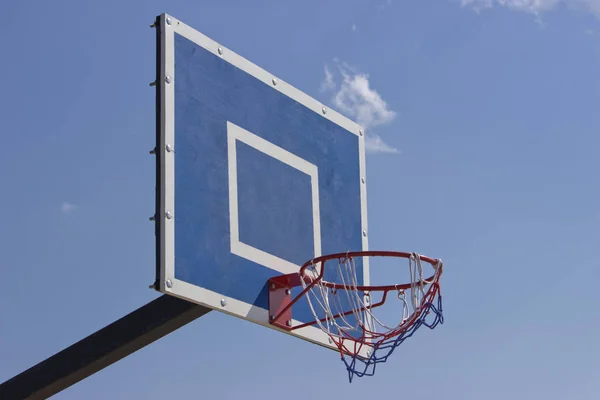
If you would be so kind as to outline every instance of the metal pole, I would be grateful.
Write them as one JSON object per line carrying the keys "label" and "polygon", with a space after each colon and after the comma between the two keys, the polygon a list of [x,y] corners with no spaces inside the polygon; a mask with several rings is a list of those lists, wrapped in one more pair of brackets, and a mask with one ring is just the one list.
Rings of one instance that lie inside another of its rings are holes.
{"label": "metal pole", "polygon": [[46,399],[84,379],[198,318],[212,310],[168,295],[164,295],[149,303],[23,372],[0,385],[0,399],[14,400],[23,399]]}

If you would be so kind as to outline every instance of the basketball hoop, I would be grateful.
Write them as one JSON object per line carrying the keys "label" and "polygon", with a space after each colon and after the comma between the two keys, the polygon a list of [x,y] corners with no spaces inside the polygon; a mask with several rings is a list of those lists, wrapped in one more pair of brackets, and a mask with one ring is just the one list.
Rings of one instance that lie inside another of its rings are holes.
{"label": "basketball hoop", "polygon": [[[431,329],[443,322],[442,303],[439,281],[443,267],[442,261],[414,253],[383,251],[360,251],[325,255],[306,262],[297,273],[279,276],[269,279],[269,298],[270,324],[291,332],[314,324],[329,336],[331,344],[336,346],[346,366],[350,382],[355,375],[359,377],[374,375],[376,365],[385,362],[395,349],[423,325]],[[359,285],[356,261],[362,261],[366,257],[390,257],[408,260],[408,266],[410,279],[408,283],[381,286]],[[386,303],[390,293],[396,293],[402,308],[401,317],[390,324],[384,323],[381,315],[376,315],[374,311]],[[292,321],[292,308],[302,297],[306,300],[315,320],[294,325]],[[433,266],[433,274],[425,279],[423,274],[422,261]],[[302,286],[300,294],[292,298],[290,288]],[[328,262],[337,259],[337,268]]]}

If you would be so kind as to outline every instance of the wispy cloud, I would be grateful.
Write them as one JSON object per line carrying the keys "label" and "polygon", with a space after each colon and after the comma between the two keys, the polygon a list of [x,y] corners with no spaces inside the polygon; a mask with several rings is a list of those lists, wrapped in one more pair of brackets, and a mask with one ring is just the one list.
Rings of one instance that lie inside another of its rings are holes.
{"label": "wispy cloud", "polygon": [[461,0],[461,6],[470,6],[477,10],[491,8],[496,5],[519,11],[530,12],[535,14],[540,12],[549,10],[555,7],[561,0]]}
{"label": "wispy cloud", "polygon": [[321,82],[320,91],[323,92],[329,91],[335,89],[335,83],[333,79],[333,75],[329,69],[327,65],[325,65],[324,69],[324,73],[325,75],[323,81]]}
{"label": "wispy cloud", "polygon": [[383,142],[380,136],[372,133],[366,137],[366,141],[365,143],[367,151],[374,153],[378,152],[379,153],[399,153],[398,149],[395,148]]}
{"label": "wispy cloud", "polygon": [[334,107],[347,116],[356,120],[366,131],[366,148],[370,152],[398,153],[397,149],[384,143],[383,139],[373,132],[373,128],[391,123],[397,114],[390,109],[387,103],[376,90],[371,87],[368,74],[362,73],[347,64],[334,60],[341,82],[336,86],[333,74],[329,68],[325,66],[325,77],[320,87],[332,92],[332,100]]}
{"label": "wispy cloud", "polygon": [[535,15],[539,18],[542,13],[552,10],[561,4],[574,9],[582,9],[592,13],[600,18],[600,0],[461,0],[462,7],[470,7],[477,11],[492,8],[496,5],[517,11],[526,12]]}
{"label": "wispy cloud", "polygon": [[77,208],[77,206],[73,204],[67,202],[63,202],[61,205],[60,209],[62,213],[67,214],[68,214],[76,210]]}
{"label": "wispy cloud", "polygon": [[376,6],[379,11],[383,10],[391,6],[392,2],[392,0],[383,0],[381,3]]}

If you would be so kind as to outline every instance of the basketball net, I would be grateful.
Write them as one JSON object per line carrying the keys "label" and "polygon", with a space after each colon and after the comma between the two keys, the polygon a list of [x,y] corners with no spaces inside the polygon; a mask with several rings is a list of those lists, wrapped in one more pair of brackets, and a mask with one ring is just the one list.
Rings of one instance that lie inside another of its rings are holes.
{"label": "basketball net", "polygon": [[[411,252],[408,262],[410,283],[401,285],[361,287],[358,283],[357,267],[353,257],[347,256],[338,258],[335,285],[322,279],[323,275],[319,270],[325,266],[320,263],[314,263],[306,269],[300,281],[306,291],[306,298],[319,328],[327,334],[339,350],[348,371],[350,383],[355,375],[359,377],[374,374],[376,365],[386,361],[390,354],[405,340],[424,324],[431,329],[443,322],[442,305],[439,282],[442,271],[442,263],[439,259],[433,265],[435,275],[424,279],[421,255]],[[392,315],[394,323],[383,322],[383,315],[377,315],[378,308],[389,298],[388,294],[396,297],[402,310],[398,310]],[[328,278],[333,274],[329,269]]]}

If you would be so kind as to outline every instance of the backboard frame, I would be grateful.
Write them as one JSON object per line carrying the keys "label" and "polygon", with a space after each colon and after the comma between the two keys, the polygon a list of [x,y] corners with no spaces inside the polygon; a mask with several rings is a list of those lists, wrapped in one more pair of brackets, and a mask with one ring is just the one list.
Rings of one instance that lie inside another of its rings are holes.
{"label": "backboard frame", "polygon": [[[177,149],[172,146],[175,141],[175,67],[175,33],[182,36],[284,95],[357,136],[359,148],[360,192],[361,201],[362,249],[355,250],[368,250],[368,244],[365,137],[363,128],[354,122],[289,84],[168,14],[159,15],[157,58],[157,118],[157,207],[155,216],[157,225],[157,276],[156,287],[160,292],[178,297],[273,329],[278,329],[269,324],[268,310],[231,298],[226,298],[220,294],[175,278],[175,221],[177,217],[175,206],[175,159]],[[293,332],[281,331],[328,348],[337,349],[329,341],[329,337],[319,329],[314,327],[307,327]],[[369,284],[369,271],[368,260],[365,260],[363,279],[365,285]],[[281,274],[291,272],[282,269]],[[321,255],[319,250],[315,256]]]}

